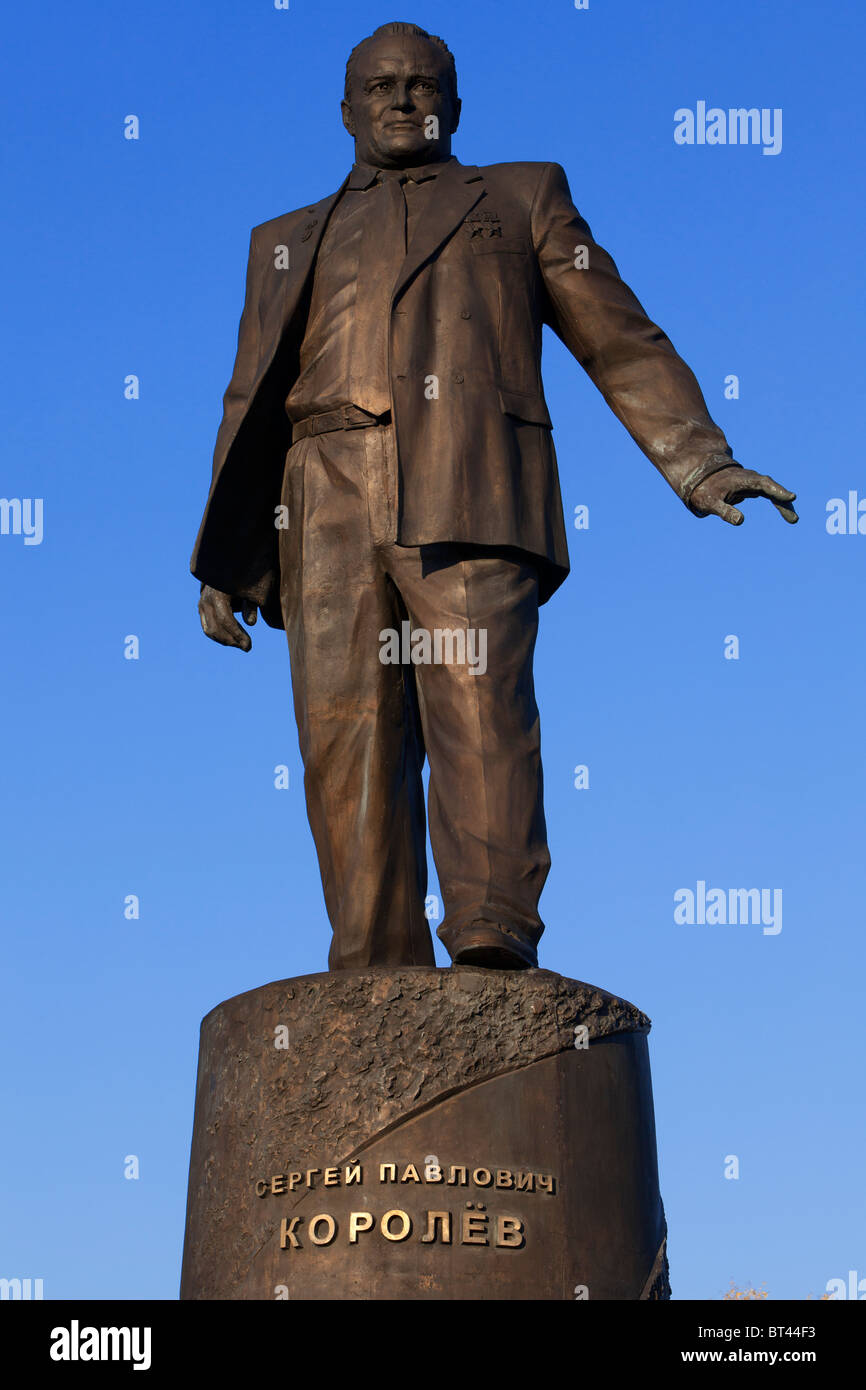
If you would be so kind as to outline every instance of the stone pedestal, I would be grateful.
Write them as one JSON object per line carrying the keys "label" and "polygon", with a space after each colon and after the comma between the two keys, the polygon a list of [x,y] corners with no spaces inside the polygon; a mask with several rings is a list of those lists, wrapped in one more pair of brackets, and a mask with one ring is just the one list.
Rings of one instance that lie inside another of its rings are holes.
{"label": "stone pedestal", "polygon": [[202,1022],[181,1291],[181,1299],[635,1299],[668,1297],[664,1212],[659,1194],[646,1017],[628,1002],[551,972],[416,968],[325,973],[273,983],[228,1000]]}

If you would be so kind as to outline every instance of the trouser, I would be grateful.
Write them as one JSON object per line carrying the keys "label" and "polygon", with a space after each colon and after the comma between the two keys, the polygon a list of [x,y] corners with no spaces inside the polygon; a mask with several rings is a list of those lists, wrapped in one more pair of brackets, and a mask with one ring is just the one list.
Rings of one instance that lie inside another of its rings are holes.
{"label": "trouser", "polygon": [[[426,752],[430,768],[428,802],[432,846],[449,935],[477,921],[518,928],[535,944],[544,929],[536,907],[550,865],[543,808],[539,721],[531,669],[538,621],[538,576],[533,563],[521,553],[448,543],[406,548],[395,543],[397,486],[394,428],[391,424],[300,438],[288,453],[282,496],[287,521],[280,533],[281,604],[290,650],[294,705],[305,775],[306,800],[333,935],[329,968],[435,964],[426,910],[427,861],[422,771]],[[420,664],[382,661],[402,644],[410,632]],[[447,636],[468,632],[464,662],[460,662],[460,641]],[[416,640],[419,628],[429,633],[429,652]],[[480,656],[486,640],[486,671]]]}

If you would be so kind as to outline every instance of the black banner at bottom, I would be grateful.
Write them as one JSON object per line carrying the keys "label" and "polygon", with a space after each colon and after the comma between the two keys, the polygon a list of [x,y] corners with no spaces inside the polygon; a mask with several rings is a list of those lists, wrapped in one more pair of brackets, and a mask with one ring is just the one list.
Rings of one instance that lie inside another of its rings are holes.
{"label": "black banner at bottom", "polygon": [[331,1377],[338,1366],[392,1376],[424,1363],[431,1366],[470,1346],[476,1357],[486,1376],[500,1363],[515,1374],[514,1355],[525,1348],[536,1359],[547,1351],[573,1359],[583,1374],[596,1359],[610,1370],[664,1371],[674,1366],[807,1366],[825,1375],[857,1364],[865,1325],[859,1305],[825,1301],[756,1301],[621,1303],[478,1302],[449,1303],[445,1315],[430,1303],[343,1302],[337,1314],[331,1303],[81,1301],[9,1302],[2,1310],[4,1360],[49,1377],[96,1376],[107,1366],[117,1374],[161,1375],[173,1371],[215,1372],[221,1379],[235,1371],[298,1372],[311,1361]]}

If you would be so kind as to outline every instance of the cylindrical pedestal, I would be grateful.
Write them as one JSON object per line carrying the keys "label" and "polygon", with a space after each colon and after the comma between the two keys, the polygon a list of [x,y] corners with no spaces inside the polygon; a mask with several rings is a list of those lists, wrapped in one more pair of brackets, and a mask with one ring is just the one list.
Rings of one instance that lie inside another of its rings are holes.
{"label": "cylindrical pedestal", "polygon": [[591,986],[541,970],[510,972],[472,968],[408,968],[321,973],[266,985],[220,1004],[202,1022],[181,1291],[181,1299],[632,1299],[669,1297],[647,1042],[649,1020],[632,1005]]}

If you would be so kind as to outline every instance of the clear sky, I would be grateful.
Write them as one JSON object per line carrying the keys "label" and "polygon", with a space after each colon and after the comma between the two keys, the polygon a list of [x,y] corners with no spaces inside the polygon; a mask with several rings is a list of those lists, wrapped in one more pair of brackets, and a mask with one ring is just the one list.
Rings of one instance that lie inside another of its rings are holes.
{"label": "clear sky", "polygon": [[[44,1278],[45,1297],[177,1297],[200,1018],[219,1001],[265,982],[326,968],[329,931],[305,808],[284,636],[260,625],[249,657],[205,641],[187,564],[204,502],[223,393],[232,367],[250,226],[334,191],[353,160],[338,109],[347,51],[378,23],[404,17],[444,36],[456,55],[464,113],[454,152],[465,163],[555,159],[566,168],[576,204],[648,310],[694,369],[739,462],[769,473],[799,493],[800,525],[786,526],[768,503],[749,502],[743,528],[693,518],[637,448],[561,343],[546,340],[544,366],[567,517],[588,506],[589,529],[569,529],[572,576],[543,612],[536,667],[551,853],[541,964],[629,998],[649,1014],[661,1181],[675,1297],[719,1299],[731,1283],[765,1285],[772,1297],[819,1297],[829,1279],[866,1276],[863,1211],[864,721],[864,534],[827,534],[829,499],[866,498],[860,419],[863,380],[862,5],[782,1],[594,0],[579,12],[570,0],[439,0],[408,8],[334,0],[213,0],[208,5],[19,5],[5,20],[2,130],[4,217],[3,498],[43,499],[42,543],[0,534],[5,620],[2,687],[2,996],[0,1276]],[[677,144],[674,112],[699,104],[783,112],[779,153],[754,145]],[[781,929],[674,921],[674,893],[711,887],[782,890]],[[127,115],[140,117],[140,139],[123,139]],[[276,765],[289,766],[289,790],[274,789]],[[139,1157],[140,1179],[124,1179],[126,1155]],[[140,378],[140,399],[124,399],[127,375]],[[128,894],[140,897],[139,920],[123,916]],[[139,660],[123,657],[129,635],[140,639]],[[589,788],[575,789],[575,766],[588,767]]]}

